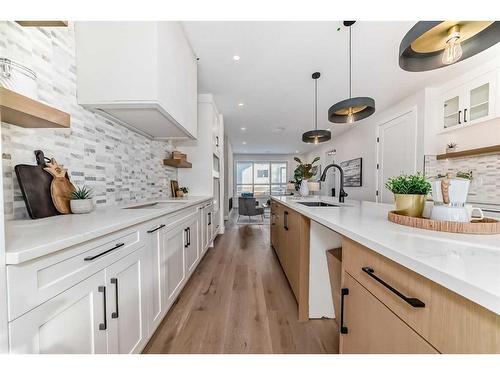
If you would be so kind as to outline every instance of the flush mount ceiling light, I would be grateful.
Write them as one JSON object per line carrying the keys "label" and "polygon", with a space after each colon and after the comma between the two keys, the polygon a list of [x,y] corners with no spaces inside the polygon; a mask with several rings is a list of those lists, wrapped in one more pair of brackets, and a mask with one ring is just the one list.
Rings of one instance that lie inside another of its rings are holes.
{"label": "flush mount ceiling light", "polygon": [[417,23],[410,29],[401,42],[399,52],[399,65],[403,70],[415,72],[437,69],[464,60],[481,52],[492,46],[500,41],[500,21],[422,21]]}
{"label": "flush mount ceiling light", "polygon": [[234,61],[239,61],[240,60],[240,56],[238,55],[234,55],[233,58]]}
{"label": "flush mount ceiling light", "polygon": [[244,105],[245,104],[241,102],[239,103],[238,104],[239,107],[243,107]]}
{"label": "flush mount ceiling light", "polygon": [[375,102],[373,98],[369,97],[352,97],[352,31],[351,27],[356,21],[343,21],[344,26],[349,27],[349,99],[346,99],[335,104],[330,107],[328,113],[328,118],[331,123],[346,123],[350,124],[370,116],[375,112]]}
{"label": "flush mount ceiling light", "polygon": [[314,79],[315,85],[315,113],[314,115],[315,129],[310,131],[305,132],[302,136],[302,141],[306,143],[312,143],[316,144],[321,143],[327,141],[331,139],[331,132],[328,130],[317,130],[317,104],[318,100],[317,97],[318,93],[317,86],[317,81],[320,76],[320,72],[316,72],[312,74],[312,79]]}

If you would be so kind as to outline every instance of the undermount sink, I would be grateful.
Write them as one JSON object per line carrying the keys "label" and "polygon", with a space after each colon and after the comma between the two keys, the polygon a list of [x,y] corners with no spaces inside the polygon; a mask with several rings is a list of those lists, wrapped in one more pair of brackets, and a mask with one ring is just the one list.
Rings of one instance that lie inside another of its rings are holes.
{"label": "undermount sink", "polygon": [[153,203],[148,203],[135,206],[125,207],[125,209],[160,209],[177,207],[185,204],[185,202],[151,202]]}
{"label": "undermount sink", "polygon": [[319,201],[312,201],[308,202],[298,202],[296,203],[311,207],[339,207],[341,206],[337,204],[333,204]]}

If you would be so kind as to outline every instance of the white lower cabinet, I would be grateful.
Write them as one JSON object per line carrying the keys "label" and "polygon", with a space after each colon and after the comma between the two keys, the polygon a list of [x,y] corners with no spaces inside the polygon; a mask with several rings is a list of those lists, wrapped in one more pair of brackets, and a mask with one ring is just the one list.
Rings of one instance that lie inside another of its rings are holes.
{"label": "white lower cabinet", "polygon": [[165,287],[162,258],[163,248],[163,236],[165,225],[160,220],[156,220],[148,227],[147,232],[149,246],[147,250],[149,252],[148,261],[148,267],[150,276],[149,281],[150,285],[149,290],[150,301],[149,306],[149,321],[148,323],[150,331],[154,331],[161,322],[166,311],[164,298],[165,292]]}
{"label": "white lower cabinet", "polygon": [[166,304],[167,308],[174,302],[186,277],[186,272],[184,246],[185,242],[187,242],[187,232],[185,226],[177,225],[165,231],[162,237],[162,249],[163,253],[162,260],[165,276]]}
{"label": "white lower cabinet", "polygon": [[199,242],[198,238],[199,228],[199,219],[196,214],[187,224],[187,242],[184,246],[185,255],[186,261],[186,272],[189,276],[194,270],[200,255],[199,252]]}
{"label": "white lower cabinet", "polygon": [[[99,353],[127,354],[141,352],[175,300],[198,264],[204,250],[203,241],[209,244],[212,240],[210,205],[205,211],[194,207],[133,227],[137,240],[135,249],[122,245],[114,247],[112,252],[106,251],[97,254],[100,268],[94,267],[96,272],[82,280],[74,279],[75,283],[56,295],[10,321],[9,326],[10,353],[78,353],[82,354]],[[44,268],[50,267],[68,256],[75,257],[70,248],[44,259]],[[35,288],[25,289],[31,291],[26,295],[17,295],[9,301],[10,308],[19,304],[18,298],[34,299],[29,293],[41,293]],[[82,264],[65,262],[61,274],[72,274],[80,269]],[[38,268],[26,263],[27,267],[36,273]],[[101,238],[106,244],[104,251],[108,246],[108,238]],[[109,234],[113,244],[116,234]],[[35,276],[24,279],[30,281]],[[81,254],[75,254],[79,260]]]}
{"label": "white lower cabinet", "polygon": [[148,305],[146,275],[146,248],[143,247],[113,264],[106,269],[107,287],[107,308],[108,330],[108,353],[121,354],[139,353],[148,340],[148,330],[147,309]]}
{"label": "white lower cabinet", "polygon": [[105,297],[106,299],[105,272],[104,270],[84,280],[15,320],[9,324],[10,353],[62,354],[80,354],[107,353],[107,323]]}

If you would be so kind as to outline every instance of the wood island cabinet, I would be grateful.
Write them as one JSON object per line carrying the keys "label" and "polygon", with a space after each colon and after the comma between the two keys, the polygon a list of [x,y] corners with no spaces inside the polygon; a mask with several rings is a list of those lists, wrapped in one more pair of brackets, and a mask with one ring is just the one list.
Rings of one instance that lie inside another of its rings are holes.
{"label": "wood island cabinet", "polygon": [[295,211],[275,201],[271,201],[271,244],[274,249],[294,295],[298,304],[298,316],[299,320],[308,320],[309,314],[309,219]]}

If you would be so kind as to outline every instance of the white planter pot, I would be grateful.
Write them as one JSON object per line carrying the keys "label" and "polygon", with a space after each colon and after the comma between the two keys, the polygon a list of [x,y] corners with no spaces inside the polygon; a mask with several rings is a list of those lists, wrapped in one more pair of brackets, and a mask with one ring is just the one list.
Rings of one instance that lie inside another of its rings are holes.
{"label": "white planter pot", "polygon": [[88,213],[92,211],[94,207],[92,199],[80,199],[76,200],[71,200],[70,203],[71,210],[73,214],[83,214]]}
{"label": "white planter pot", "polygon": [[304,197],[307,197],[309,194],[309,190],[308,181],[306,180],[302,180],[301,183],[299,191],[299,194]]}

